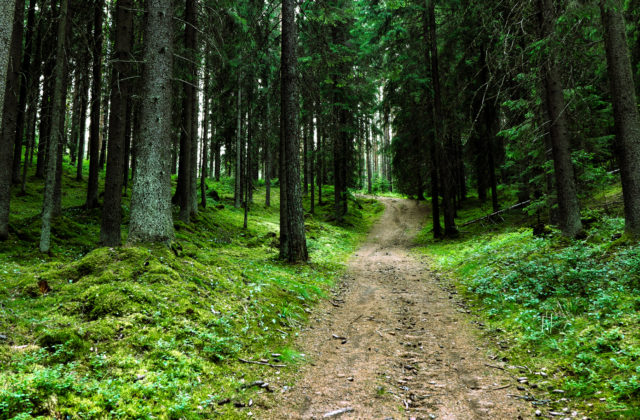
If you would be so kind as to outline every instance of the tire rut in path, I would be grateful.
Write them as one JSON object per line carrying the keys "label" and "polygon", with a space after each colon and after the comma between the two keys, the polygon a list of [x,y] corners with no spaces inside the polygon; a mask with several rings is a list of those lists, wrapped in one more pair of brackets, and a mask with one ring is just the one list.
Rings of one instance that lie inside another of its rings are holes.
{"label": "tire rut in path", "polygon": [[349,408],[354,410],[340,415],[341,419],[513,419],[532,417],[531,410],[526,403],[508,397],[513,380],[501,371],[489,368],[484,344],[456,306],[451,294],[438,285],[435,278],[409,251],[414,236],[427,216],[427,207],[408,200],[382,199],[386,209],[382,218],[373,228],[366,241],[350,261],[347,274],[338,297],[318,310],[309,328],[301,334],[298,343],[312,363],[302,368],[294,387],[278,396],[271,409],[257,415],[266,419],[314,419],[336,410]]}

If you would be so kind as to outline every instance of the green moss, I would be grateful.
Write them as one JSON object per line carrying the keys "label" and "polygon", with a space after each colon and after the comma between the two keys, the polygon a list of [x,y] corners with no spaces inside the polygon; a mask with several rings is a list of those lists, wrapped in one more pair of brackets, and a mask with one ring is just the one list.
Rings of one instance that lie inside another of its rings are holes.
{"label": "green moss", "polygon": [[[487,326],[487,336],[501,343],[501,354],[510,364],[528,366],[533,372],[545,369],[549,376],[539,398],[549,398],[548,389],[564,389],[574,405],[597,418],[617,418],[623,412],[635,413],[640,411],[638,378],[640,373],[640,320],[637,316],[637,303],[640,299],[640,249],[636,243],[623,235],[624,223],[617,210],[604,210],[599,197],[584,213],[588,216],[585,240],[569,240],[555,230],[543,237],[534,237],[530,226],[537,223],[537,219],[516,213],[506,215],[507,222],[502,224],[472,225],[457,240],[435,241],[429,239],[428,227],[421,236],[421,252],[437,270],[445,271],[458,289],[467,297]],[[471,206],[460,213],[462,222],[480,217],[485,210]],[[619,190],[619,186],[606,193],[607,198]],[[541,381],[539,376],[531,375],[530,382]],[[563,409],[562,404],[551,403],[552,408]]]}
{"label": "green moss", "polygon": [[[278,190],[274,191],[272,209],[263,207],[264,190],[257,192],[249,219],[249,230],[242,229],[243,211],[228,206],[223,209],[214,208],[212,199],[188,226],[176,221],[176,243],[173,249],[149,245],[96,249],[101,212],[83,210],[84,186],[71,178],[71,167],[64,177],[63,215],[55,221],[53,256],[42,256],[36,251],[39,236],[40,180],[28,183],[28,195],[17,199],[11,222],[13,227],[10,239],[0,245],[0,332],[8,337],[0,345],[0,417],[29,416],[85,418],[235,418],[244,416],[233,404],[218,406],[216,402],[226,398],[246,401],[256,397],[255,390],[241,389],[242,381],[263,379],[263,367],[239,363],[237,358],[256,359],[280,352],[289,372],[303,359],[289,341],[306,321],[308,307],[324,297],[342,273],[344,263],[383,208],[375,201],[363,200],[363,210],[349,214],[349,226],[336,226],[328,222],[331,206],[317,208],[316,215],[306,218],[312,263],[292,266],[278,260]],[[228,202],[234,191],[228,179],[208,186],[220,192],[222,202]],[[43,296],[37,282],[46,281],[51,290]],[[128,203],[126,196],[123,204],[126,222]]]}

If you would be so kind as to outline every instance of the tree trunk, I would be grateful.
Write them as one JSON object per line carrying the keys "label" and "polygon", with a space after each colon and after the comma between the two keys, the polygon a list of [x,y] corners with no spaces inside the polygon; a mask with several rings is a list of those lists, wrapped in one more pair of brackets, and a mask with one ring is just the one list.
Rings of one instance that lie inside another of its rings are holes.
{"label": "tree trunk", "polygon": [[192,86],[190,93],[191,114],[190,141],[191,146],[190,153],[191,153],[189,193],[189,210],[192,217],[198,214],[198,183],[197,179],[198,169],[198,164],[199,104],[198,85],[199,87],[199,68],[196,63],[199,55],[198,40],[198,23],[197,18],[198,0],[188,0],[187,21],[187,26],[190,30],[188,56],[190,60],[188,67],[190,71],[190,77]]}
{"label": "tree trunk", "polygon": [[[62,71],[63,77],[61,103],[58,109],[52,108],[52,119],[59,119],[59,124],[60,136],[58,140],[57,150],[56,167],[53,207],[53,217],[59,217],[62,213],[62,167],[63,153],[66,147],[67,137],[67,131],[65,123],[67,104],[67,96],[69,81],[69,65],[65,49],[65,54]],[[71,19],[66,24],[65,47],[70,44],[71,34]]]}
{"label": "tree trunk", "polygon": [[323,205],[322,194],[322,189],[325,178],[324,175],[325,164],[324,163],[324,143],[325,131],[324,122],[319,113],[318,120],[318,149],[317,153],[318,175],[318,205],[321,206]]}
{"label": "tree trunk", "polygon": [[265,94],[266,110],[265,115],[266,123],[263,127],[264,143],[265,168],[264,172],[265,180],[265,207],[271,207],[271,183],[272,161],[272,154],[271,147],[272,149],[271,134],[271,115],[269,90],[268,75],[264,77],[267,84],[265,88]]}
{"label": "tree trunk", "polygon": [[[1,2],[0,3],[0,86],[6,86],[8,68],[10,56],[10,50],[12,42],[13,23],[15,20],[15,10],[16,0],[6,0]],[[3,127],[3,116],[1,112],[4,108],[5,93],[4,89],[0,89],[0,127]]]}
{"label": "tree trunk", "polygon": [[21,195],[26,194],[26,184],[27,174],[29,167],[32,163],[32,159],[35,147],[35,140],[37,113],[38,105],[40,97],[40,78],[42,75],[42,43],[43,39],[44,25],[42,21],[38,24],[36,40],[31,44],[35,47],[35,52],[32,61],[30,83],[28,87],[27,104],[28,104],[26,120],[26,137],[27,149],[25,153],[25,163],[23,166],[21,186]]}
{"label": "tree trunk", "polygon": [[369,129],[365,125],[364,134],[366,143],[367,179],[367,189],[369,195],[373,193],[373,173],[372,160],[372,151],[370,133]]}
{"label": "tree trunk", "polygon": [[57,36],[55,75],[53,98],[52,104],[51,135],[48,143],[49,155],[47,166],[42,215],[42,224],[39,251],[46,254],[50,251],[51,239],[51,222],[54,210],[54,197],[56,180],[58,151],[60,146],[62,135],[62,127],[60,124],[61,120],[58,116],[64,113],[63,104],[67,93],[63,90],[64,86],[66,55],[66,43],[68,8],[68,0],[61,0]]}
{"label": "tree trunk", "polygon": [[[2,148],[0,154],[8,153],[10,157],[8,161],[8,165],[0,170],[0,185],[4,184],[4,170],[8,171],[9,185],[16,182],[19,178],[19,169],[22,150],[22,137],[19,142],[15,139],[18,131],[21,86],[26,84],[21,79],[22,70],[21,66],[24,20],[25,0],[16,0],[15,6],[10,55],[6,79],[6,84],[0,87],[5,90],[1,134],[0,144]],[[0,162],[4,163],[4,158],[0,157]],[[0,189],[4,189],[4,186],[0,186]],[[19,134],[22,136],[22,129]],[[5,194],[0,192],[0,196]]]}
{"label": "tree trunk", "polygon": [[196,191],[193,187],[193,164],[192,154],[195,150],[197,155],[195,136],[193,132],[193,121],[198,118],[194,113],[193,103],[196,99],[196,92],[194,86],[196,82],[194,77],[197,70],[193,62],[195,58],[196,36],[195,24],[196,8],[195,0],[187,0],[185,4],[185,30],[184,45],[187,59],[186,64],[188,83],[183,83],[182,110],[180,137],[180,144],[177,191],[180,209],[179,218],[185,223],[189,223],[192,210],[193,195]]}
{"label": "tree trunk", "polygon": [[311,115],[310,122],[310,143],[309,141],[310,148],[309,163],[310,167],[309,168],[310,196],[310,213],[313,214],[315,213],[315,174],[316,166],[315,162],[316,158],[315,145],[316,122],[313,115]]}
{"label": "tree trunk", "polygon": [[[132,136],[133,114],[133,101],[132,97],[134,93],[133,88],[130,83],[130,94],[126,104],[125,138],[124,147],[123,172],[122,179],[123,194],[126,196],[129,185],[132,150]],[[129,77],[133,77],[131,72]]]}
{"label": "tree trunk", "polygon": [[[548,115],[556,182],[560,212],[560,227],[564,235],[571,237],[577,236],[582,230],[579,206],[574,178],[574,171],[571,159],[569,130],[566,115],[566,108],[561,81],[556,62],[555,54],[551,53],[546,59],[543,68],[543,75],[545,91],[547,98]],[[549,38],[553,32],[554,21],[552,0],[539,0],[539,6],[541,21],[542,38]]]}
{"label": "tree trunk", "polygon": [[[88,52],[86,52],[81,55],[81,60],[80,65],[82,69],[78,88],[80,96],[80,120],[78,137],[77,152],[76,180],[81,181],[83,178],[83,165],[85,157],[85,143],[86,121],[89,91],[89,65],[90,57]],[[87,31],[87,40],[91,33],[92,23],[89,21]]]}
{"label": "tree trunk", "polygon": [[136,145],[137,151],[137,167],[132,190],[130,227],[128,239],[128,243],[151,242],[168,244],[174,239],[174,234],[171,207],[171,147],[172,125],[171,111],[172,98],[173,50],[172,46],[173,32],[172,0],[147,0],[147,16],[144,39],[144,60],[146,64],[142,81],[141,132],[140,142]]}
{"label": "tree trunk", "polygon": [[17,184],[20,182],[20,164],[22,156],[22,150],[24,142],[25,124],[26,110],[29,88],[32,83],[32,65],[31,60],[33,53],[33,41],[35,30],[35,18],[36,4],[37,0],[30,0],[28,12],[24,53],[22,56],[22,63],[20,67],[20,73],[22,74],[17,112],[13,166],[12,183]]}
{"label": "tree trunk", "polygon": [[201,204],[204,209],[207,205],[206,188],[206,179],[209,173],[208,169],[209,155],[208,157],[209,145],[208,141],[209,133],[209,122],[210,124],[209,108],[210,96],[209,98],[210,68],[211,65],[208,56],[207,58],[204,70],[203,93],[204,108],[203,111],[202,143],[201,170],[200,188],[201,196]]}
{"label": "tree trunk", "polygon": [[[5,85],[7,89],[11,81],[13,71],[9,67],[10,56],[13,49],[12,35],[14,31],[16,15],[15,10],[16,2],[11,0],[0,2],[0,131],[2,131],[5,124],[3,116],[6,102]],[[8,231],[9,211],[11,194],[10,189],[12,156],[10,152],[12,149],[12,143],[8,136],[5,138],[4,134],[0,132],[0,226],[0,240],[6,240],[8,236]],[[9,92],[9,97],[13,94]]]}
{"label": "tree trunk", "polygon": [[85,205],[89,210],[98,207],[98,180],[100,165],[100,139],[101,117],[100,113],[101,107],[102,63],[103,29],[102,31],[103,18],[104,0],[97,0],[94,10],[94,26],[93,43],[92,47],[93,51],[93,61],[91,95],[91,111],[89,141],[89,157],[90,161],[86,203]]}
{"label": "tree trunk", "polygon": [[[47,54],[44,65],[43,72],[44,77],[40,113],[40,121],[38,131],[38,147],[36,169],[36,177],[44,180],[48,145],[48,140],[50,135],[51,117],[52,100],[54,85],[54,78],[52,77],[55,67],[55,57],[51,54]],[[42,48],[44,52],[49,52],[55,50],[55,37],[51,34],[51,30],[42,35],[44,39]],[[48,17],[54,15],[53,8],[46,8]]]}
{"label": "tree trunk", "polygon": [[305,116],[302,129],[303,135],[303,188],[302,192],[304,196],[308,196],[308,183],[309,173],[308,150],[309,124],[308,117],[309,116]]}
{"label": "tree trunk", "polygon": [[104,201],[100,237],[100,241],[103,246],[113,247],[121,245],[121,234],[122,212],[121,204],[125,162],[125,145],[127,137],[127,125],[131,88],[130,78],[131,68],[129,62],[132,58],[131,53],[133,34],[133,0],[118,0],[115,13],[115,28],[114,62],[112,70],[110,99],[111,103],[109,118],[109,132]]}
{"label": "tree trunk", "polygon": [[235,208],[240,208],[242,203],[242,102],[241,98],[242,96],[241,77],[239,71],[238,77],[237,105],[236,111],[237,115],[236,142],[235,183],[235,197],[234,204]]}
{"label": "tree trunk", "polygon": [[285,167],[286,177],[286,217],[280,220],[280,225],[287,224],[287,249],[285,250],[281,247],[281,256],[291,262],[308,261],[308,254],[305,233],[304,218],[300,185],[300,173],[298,125],[298,103],[297,72],[296,68],[297,60],[296,48],[297,40],[295,15],[296,4],[294,0],[282,0],[282,42],[281,65],[281,127],[281,141],[284,151],[281,165]]}
{"label": "tree trunk", "polygon": [[[434,0],[427,0],[428,18],[425,24],[425,30],[428,30],[429,50],[430,61],[434,92],[433,101],[433,108],[434,136],[431,149],[432,171],[432,199],[433,225],[434,237],[439,238],[441,235],[439,212],[439,182],[441,178],[439,175],[446,175],[444,169],[447,165],[443,161],[445,157],[442,151],[443,147],[444,129],[440,87],[435,15],[435,9]],[[455,226],[452,222],[450,199],[446,180],[443,184],[443,200],[445,228],[445,236],[455,233]]]}
{"label": "tree trunk", "polygon": [[633,77],[627,42],[625,21],[622,12],[623,8],[622,1],[618,0],[610,2],[608,6],[601,0],[600,5],[605,35],[605,45],[613,104],[616,137],[615,148],[620,168],[624,201],[625,223],[625,231],[633,237],[640,237],[640,120],[634,88]]}

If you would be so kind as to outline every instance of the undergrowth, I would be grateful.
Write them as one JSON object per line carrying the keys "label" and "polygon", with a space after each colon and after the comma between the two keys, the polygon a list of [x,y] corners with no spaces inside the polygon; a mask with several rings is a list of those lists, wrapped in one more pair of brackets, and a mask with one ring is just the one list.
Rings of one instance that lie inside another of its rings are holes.
{"label": "undergrowth", "polygon": [[[561,409],[571,403],[594,418],[640,418],[640,247],[623,235],[624,226],[620,206],[614,204],[610,192],[593,200],[583,214],[586,230],[586,239],[569,241],[556,230],[548,227],[543,237],[535,237],[530,226],[537,223],[534,217],[523,216],[519,211],[507,213],[504,221],[478,223],[464,227],[459,239],[440,241],[429,240],[431,226],[427,226],[420,236],[421,250],[435,268],[448,274],[473,305],[486,326],[487,334],[496,338],[503,357],[513,366],[526,366],[530,382],[538,402],[553,409]],[[460,224],[477,218],[488,212],[472,201],[460,214]]]}
{"label": "undergrowth", "polygon": [[[37,250],[42,183],[31,178],[25,195],[12,201],[11,238],[0,247],[0,418],[209,418],[213,417],[240,418],[250,416],[250,401],[257,406],[271,404],[265,394],[275,388],[246,387],[256,380],[274,380],[294,369],[303,358],[291,345],[313,304],[323,297],[342,273],[345,261],[383,208],[373,200],[361,200],[362,210],[353,209],[341,227],[328,222],[332,202],[316,208],[316,215],[307,215],[306,224],[311,263],[290,266],[278,260],[278,189],[273,190],[271,209],[264,206],[264,189],[256,192],[247,230],[242,229],[243,210],[232,207],[229,180],[208,184],[220,194],[220,203],[209,197],[207,210],[201,210],[190,225],[176,222],[176,241],[172,248],[149,246],[96,249],[101,211],[84,211],[84,183],[72,180],[66,171],[62,214],[53,225],[53,256],[40,255]],[[244,363],[240,360],[262,360],[280,368]],[[127,228],[128,198],[124,198],[125,236]]]}

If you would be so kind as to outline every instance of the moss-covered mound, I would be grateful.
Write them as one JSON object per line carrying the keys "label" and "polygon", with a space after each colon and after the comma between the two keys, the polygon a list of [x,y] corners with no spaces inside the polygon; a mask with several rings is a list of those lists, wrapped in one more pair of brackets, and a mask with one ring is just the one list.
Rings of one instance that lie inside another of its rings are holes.
{"label": "moss-covered mound", "polygon": [[[212,207],[200,212],[191,225],[176,223],[176,242],[172,248],[148,247],[100,248],[78,257],[84,248],[95,243],[95,224],[68,223],[71,210],[93,221],[98,215],[69,209],[57,223],[54,256],[39,256],[28,235],[14,233],[0,253],[0,418],[180,418],[243,417],[250,398],[257,404],[269,403],[258,396],[267,391],[242,385],[275,373],[274,368],[239,361],[263,359],[275,363],[272,354],[279,354],[277,364],[293,368],[297,356],[288,346],[313,303],[327,291],[341,273],[343,263],[382,208],[376,202],[366,201],[363,209],[351,215],[351,227],[338,227],[326,222],[322,211],[306,220],[312,264],[290,266],[277,260],[278,204],[272,210],[256,205],[250,216],[249,229],[242,230],[242,210]],[[17,232],[35,230],[38,218],[12,220]],[[69,235],[69,248],[60,240]]]}

